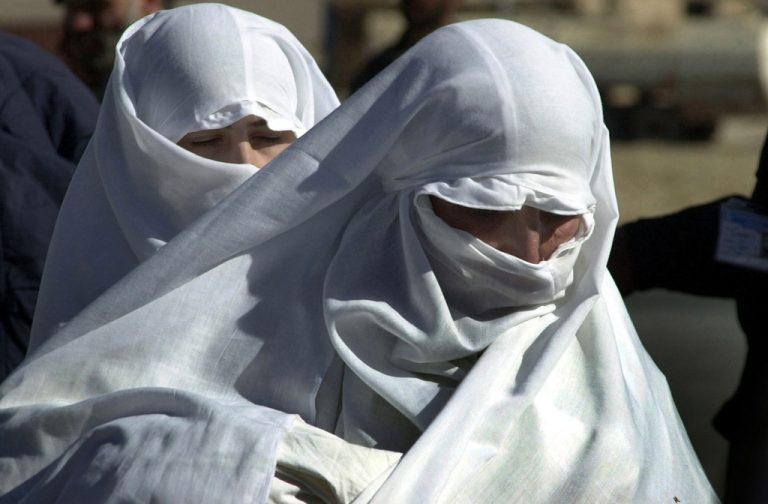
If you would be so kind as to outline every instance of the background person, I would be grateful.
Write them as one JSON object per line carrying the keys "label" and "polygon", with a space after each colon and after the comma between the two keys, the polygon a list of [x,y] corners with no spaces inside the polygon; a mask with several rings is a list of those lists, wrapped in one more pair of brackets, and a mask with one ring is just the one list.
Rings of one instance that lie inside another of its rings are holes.
{"label": "background person", "polygon": [[95,127],[98,105],[94,96],[58,59],[36,45],[11,34],[0,33],[0,382],[21,362],[26,353],[35,306],[47,251],[57,214],[73,172]]}
{"label": "background person", "polygon": [[43,280],[43,290],[35,317],[31,346],[32,350],[91,302],[269,162],[281,150],[337,106],[337,98],[310,55],[285,27],[257,15],[218,4],[205,4],[159,12],[142,20],[121,40],[113,78],[104,101],[97,130],[81,162],[60,214]]}
{"label": "background person", "polygon": [[[747,338],[748,351],[740,381],[735,393],[723,406],[714,420],[715,427],[729,441],[729,455],[726,476],[725,502],[763,502],[768,496],[768,481],[765,477],[768,466],[768,433],[765,426],[768,412],[761,406],[768,391],[768,378],[763,370],[768,357],[765,340],[766,320],[763,312],[768,300],[765,288],[768,283],[768,272],[718,259],[717,253],[723,227],[723,207],[730,198],[723,198],[687,208],[672,214],[639,220],[624,224],[617,231],[609,262],[609,268],[624,296],[649,289],[658,288],[699,296],[731,298],[736,301],[738,323]],[[766,177],[768,162],[768,136],[757,167],[756,184],[749,203],[754,206],[751,211],[764,214],[768,206],[768,181]]]}
{"label": "background person", "polygon": [[363,67],[352,81],[350,85],[350,92],[354,92],[380,72],[424,37],[433,31],[453,21],[453,17],[463,4],[463,0],[400,0],[399,8],[406,22],[406,28],[397,43],[373,56]]}
{"label": "background person", "polygon": [[102,98],[114,61],[115,45],[126,28],[137,20],[158,10],[171,8],[174,0],[53,0],[66,8],[63,23],[63,32],[60,48],[69,65],[79,78],[83,80],[99,99]]}

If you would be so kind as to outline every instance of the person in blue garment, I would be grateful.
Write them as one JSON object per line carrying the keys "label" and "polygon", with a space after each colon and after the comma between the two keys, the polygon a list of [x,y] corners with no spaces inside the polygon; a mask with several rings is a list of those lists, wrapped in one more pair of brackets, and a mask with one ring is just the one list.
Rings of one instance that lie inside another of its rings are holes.
{"label": "person in blue garment", "polygon": [[94,130],[98,111],[98,102],[91,92],[54,56],[33,43],[17,36],[0,32],[0,382],[21,362],[26,353],[35,306],[48,247],[58,211],[75,168]]}

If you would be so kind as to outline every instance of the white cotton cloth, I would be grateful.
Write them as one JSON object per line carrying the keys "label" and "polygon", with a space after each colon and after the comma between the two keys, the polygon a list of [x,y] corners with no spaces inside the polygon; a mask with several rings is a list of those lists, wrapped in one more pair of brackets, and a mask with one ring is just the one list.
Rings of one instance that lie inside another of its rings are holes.
{"label": "white cotton cloth", "polygon": [[48,256],[30,344],[33,349],[59,325],[66,322],[81,309],[255,173],[257,168],[249,164],[233,164],[204,159],[175,145],[187,132],[224,127],[250,114],[264,118],[272,130],[292,130],[298,137],[338,106],[336,95],[308,52],[285,27],[261,16],[219,4],[199,4],[151,14],[129,27],[118,42],[115,67],[109,83],[93,138],[78,168],[63,206]]}
{"label": "white cotton cloth", "polygon": [[[336,496],[357,495],[355,502],[391,503],[492,502],[561,503],[717,502],[687,438],[664,380],[641,345],[605,266],[617,218],[608,140],[596,87],[584,64],[570,49],[512,21],[479,20],[448,26],[428,36],[283,153],[106,292],[34,352],[0,388],[0,437],[19,440],[0,449],[0,492],[17,495],[83,481],[83,465],[92,479],[112,477],[126,488],[140,487],[135,463],[171,477],[160,490],[194,479],[226,501],[262,501],[263,494],[243,493],[254,481],[267,482],[263,469],[250,473],[179,465],[174,456],[146,462],[123,448],[140,436],[146,444],[189,436],[193,452],[207,460],[216,455],[216,440],[242,425],[243,447],[224,460],[281,468],[280,447],[300,446],[303,475],[345,459],[360,491],[343,492],[344,478],[325,478]],[[473,307],[457,285],[444,289],[431,227],[417,201],[430,193],[468,207],[514,210],[524,204],[582,218],[580,234],[557,254],[574,263],[554,267],[549,291],[532,304],[508,303]],[[157,388],[200,405],[196,412],[175,412],[176,418],[198,427],[207,417],[223,420],[210,428],[185,430],[171,421],[154,422],[165,406],[149,392]],[[327,453],[323,443],[290,443],[296,424],[278,414],[294,415],[347,441]],[[66,450],[84,442],[99,455],[99,466]],[[96,435],[112,421],[125,427],[110,439]],[[352,456],[357,445],[384,451],[381,457]],[[135,414],[120,407],[128,395],[145,408]],[[280,439],[275,450],[252,450],[253,444]],[[264,417],[247,426],[234,414]],[[148,489],[155,502],[171,501]]]}

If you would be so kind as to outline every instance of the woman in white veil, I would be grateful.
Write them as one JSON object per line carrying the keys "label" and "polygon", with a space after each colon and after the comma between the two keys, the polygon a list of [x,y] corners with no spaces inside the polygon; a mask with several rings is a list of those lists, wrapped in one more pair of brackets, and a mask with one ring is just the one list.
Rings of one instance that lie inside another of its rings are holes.
{"label": "woman in white veil", "polygon": [[[448,26],[427,37],[326,119],[91,304],[44,345],[0,388],[0,435],[14,442],[0,447],[0,474],[10,474],[2,490],[14,497],[34,492],[71,496],[91,482],[106,497],[125,496],[129,489],[146,500],[167,501],[196,489],[224,500],[266,500],[267,490],[291,487],[331,500],[367,502],[717,502],[684,431],[663,378],[641,346],[605,266],[617,215],[608,142],[596,87],[585,66],[571,50],[511,21],[483,20]],[[529,212],[579,224],[536,262],[517,257],[449,217],[445,204],[483,219]]]}
{"label": "woman in white veil", "polygon": [[[115,68],[106,91],[98,124],[62,207],[48,258],[32,333],[30,349],[36,348],[55,331],[99,295],[256,172],[290,142],[299,137],[339,105],[336,95],[309,53],[285,27],[261,16],[219,4],[198,4],[155,13],[130,26],[118,42]],[[244,132],[257,156],[246,157],[226,155],[224,141],[211,132],[226,132],[248,118],[257,123]]]}

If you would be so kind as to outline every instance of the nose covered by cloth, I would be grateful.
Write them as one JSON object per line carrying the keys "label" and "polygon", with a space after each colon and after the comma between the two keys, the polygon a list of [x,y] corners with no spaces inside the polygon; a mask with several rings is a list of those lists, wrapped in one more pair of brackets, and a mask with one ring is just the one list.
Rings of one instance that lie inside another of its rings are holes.
{"label": "nose covered by cloth", "polygon": [[[450,300],[452,306],[463,314],[482,318],[491,312],[551,303],[565,295],[566,288],[573,282],[573,271],[582,243],[591,235],[594,225],[591,211],[579,216],[580,222],[575,236],[558,246],[550,257],[534,263],[497,249],[469,232],[453,228],[436,215],[427,195],[434,196],[440,193],[440,184],[417,195],[414,203],[418,214],[418,222],[423,236],[422,240],[444,295]],[[509,239],[525,239],[519,234]],[[506,204],[493,208],[510,208]],[[514,211],[518,211],[523,205],[519,203]],[[497,231],[511,233],[507,228]],[[541,238],[537,229],[535,239]],[[558,205],[548,205],[552,208]]]}

